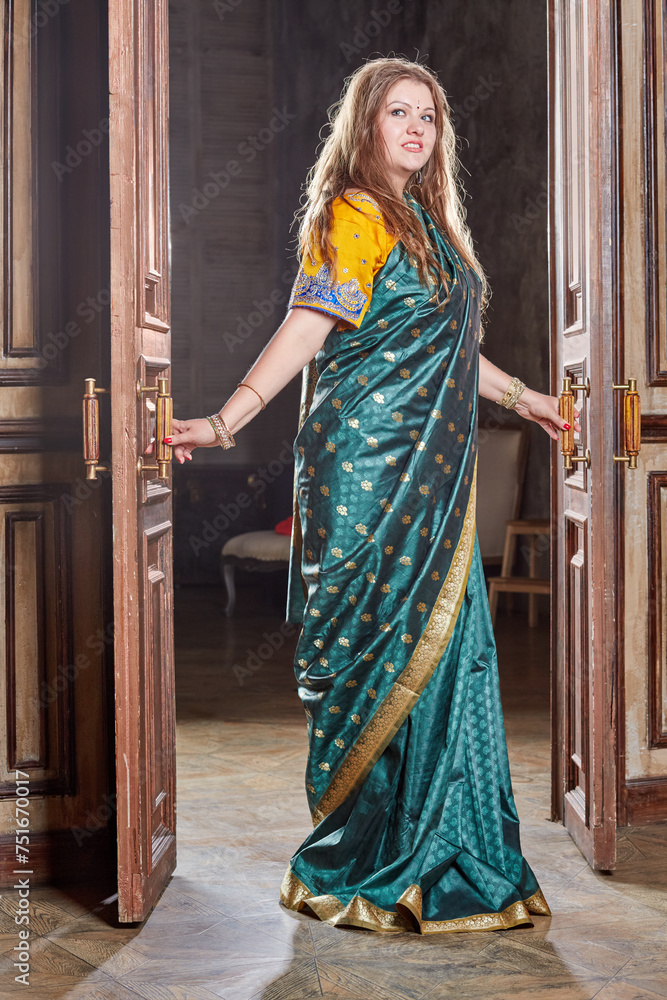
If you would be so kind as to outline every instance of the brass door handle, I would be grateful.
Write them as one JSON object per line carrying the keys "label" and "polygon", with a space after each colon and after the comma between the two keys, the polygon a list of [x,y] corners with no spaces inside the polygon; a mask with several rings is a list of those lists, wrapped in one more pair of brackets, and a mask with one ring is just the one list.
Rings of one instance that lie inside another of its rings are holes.
{"label": "brass door handle", "polygon": [[590,380],[587,376],[585,383],[579,384],[573,383],[570,377],[563,377],[561,393],[559,397],[559,414],[564,421],[570,425],[569,430],[561,430],[561,451],[564,469],[573,469],[573,463],[586,462],[586,468],[590,468],[591,458],[589,448],[584,456],[575,456],[574,425],[575,421],[574,414],[574,392],[583,390],[588,398],[590,394]]}
{"label": "brass door handle", "polygon": [[629,378],[627,384],[613,384],[613,390],[625,390],[624,403],[624,446],[625,454],[620,456],[613,455],[613,462],[628,462],[628,469],[637,469],[637,457],[640,451],[641,429],[640,399],[638,391],[636,378]]}
{"label": "brass door handle", "polygon": [[95,378],[86,378],[83,399],[83,456],[86,469],[86,480],[96,480],[98,471],[111,471],[109,466],[99,465],[99,394],[110,393],[109,389],[95,387]]}
{"label": "brass door handle", "polygon": [[156,463],[151,465],[144,464],[144,459],[140,455],[137,461],[137,472],[139,476],[148,471],[157,471],[159,479],[168,479],[172,461],[172,446],[163,441],[165,437],[170,437],[172,433],[173,402],[167,387],[169,380],[165,377],[158,377],[156,386],[144,386],[138,378],[136,385],[138,399],[142,401],[143,393],[152,392],[157,392],[156,405],[155,451]]}

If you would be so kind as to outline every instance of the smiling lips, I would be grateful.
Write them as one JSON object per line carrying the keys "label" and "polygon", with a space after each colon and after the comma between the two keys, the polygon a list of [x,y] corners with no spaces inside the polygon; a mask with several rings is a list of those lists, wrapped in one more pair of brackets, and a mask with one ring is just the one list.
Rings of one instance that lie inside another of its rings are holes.
{"label": "smiling lips", "polygon": [[418,142],[412,141],[401,145],[401,146],[409,151],[419,152],[423,149],[423,145]]}

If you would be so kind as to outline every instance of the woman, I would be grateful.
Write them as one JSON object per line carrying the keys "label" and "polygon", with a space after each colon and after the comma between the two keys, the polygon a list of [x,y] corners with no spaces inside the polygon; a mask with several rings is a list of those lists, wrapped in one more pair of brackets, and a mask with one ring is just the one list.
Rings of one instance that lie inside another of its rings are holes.
{"label": "woman", "polygon": [[220,413],[203,420],[173,421],[174,454],[183,463],[197,446],[234,445],[233,435],[302,369],[302,403],[295,447],[295,499],[287,619],[302,624],[294,665],[310,731],[306,786],[315,828],[291,859],[281,890],[282,904],[329,922],[382,930],[452,931],[497,929],[532,923],[531,915],[550,911],[521,849],[499,698],[496,651],[475,524],[478,392],[541,424],[554,440],[563,426],[556,399],[531,390],[479,356],[481,312],[487,300],[487,281],[474,253],[457,186],[455,144],[446,96],[434,75],[418,63],[394,58],[369,61],[350,78],[312,175],[300,231],[301,263],[286,319]]}

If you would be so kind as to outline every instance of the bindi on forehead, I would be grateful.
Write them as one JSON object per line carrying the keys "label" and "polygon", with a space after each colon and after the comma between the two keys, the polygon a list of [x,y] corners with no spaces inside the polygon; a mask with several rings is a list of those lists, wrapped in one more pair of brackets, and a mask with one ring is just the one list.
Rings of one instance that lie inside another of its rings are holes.
{"label": "bindi on forehead", "polygon": [[[412,108],[410,102],[398,99],[393,100],[389,104],[400,104],[408,108]],[[435,111],[435,110],[432,106],[424,107],[424,110]],[[421,110],[421,103],[416,103],[416,109]]]}

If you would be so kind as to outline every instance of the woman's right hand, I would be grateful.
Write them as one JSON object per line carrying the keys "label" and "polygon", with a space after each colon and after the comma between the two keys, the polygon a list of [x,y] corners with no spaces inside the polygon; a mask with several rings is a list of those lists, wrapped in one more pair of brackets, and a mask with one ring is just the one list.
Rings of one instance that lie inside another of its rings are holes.
{"label": "woman's right hand", "polygon": [[[304,307],[292,308],[253,366],[246,375],[251,385],[254,381],[265,399],[270,400],[318,354],[331,330],[339,321],[337,316]],[[199,447],[220,447],[220,442],[210,422],[205,418],[187,420],[172,419],[172,440],[166,442],[173,446],[175,456],[181,464],[192,457],[192,451]],[[224,405],[225,420],[235,433],[260,412],[261,407],[257,395],[246,388],[237,389]],[[145,454],[151,453],[154,447],[152,442],[146,449]]]}
{"label": "woman's right hand", "polygon": [[[199,418],[188,420],[181,420],[174,418],[172,422],[172,440],[166,439],[168,443],[173,445],[173,454],[182,465],[186,459],[192,460],[192,451],[198,447],[209,447],[220,446],[220,441],[211,424],[206,418]],[[150,454],[153,449],[153,442],[145,449],[145,454]]]}

